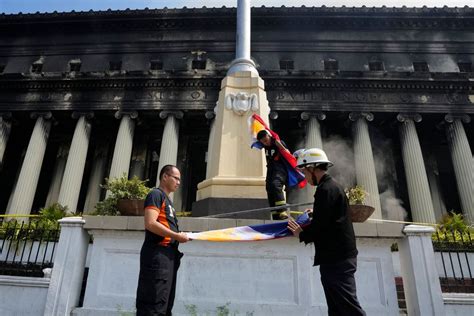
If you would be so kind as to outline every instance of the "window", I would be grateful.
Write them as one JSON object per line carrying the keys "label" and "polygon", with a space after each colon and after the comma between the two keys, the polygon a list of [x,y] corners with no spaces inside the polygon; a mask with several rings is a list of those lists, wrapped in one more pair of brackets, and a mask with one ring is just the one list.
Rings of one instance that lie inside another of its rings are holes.
{"label": "window", "polygon": [[294,68],[294,61],[292,60],[280,60],[280,70],[293,70]]}
{"label": "window", "polygon": [[110,61],[109,64],[109,70],[112,71],[120,71],[122,68],[122,61]]}
{"label": "window", "polygon": [[36,62],[32,64],[31,69],[31,73],[40,74],[42,71],[43,63],[39,62]]}
{"label": "window", "polygon": [[384,63],[381,61],[369,61],[369,70],[372,71],[384,71]]}
{"label": "window", "polygon": [[74,61],[70,61],[69,64],[69,68],[70,72],[79,72],[82,64],[80,60],[76,60]]}
{"label": "window", "polygon": [[429,67],[427,63],[428,62],[413,62],[413,66],[414,72],[429,72]]}
{"label": "window", "polygon": [[150,63],[150,70],[162,70],[163,68],[163,62],[160,60],[151,60]]}
{"label": "window", "polygon": [[329,60],[324,60],[324,70],[327,71],[337,71],[339,70],[338,61],[334,59],[327,59]]}
{"label": "window", "polygon": [[472,63],[470,62],[459,62],[458,65],[459,71],[462,72],[472,72]]}
{"label": "window", "polygon": [[192,61],[192,69],[206,69],[206,65],[207,61],[206,59],[195,59],[193,60]]}

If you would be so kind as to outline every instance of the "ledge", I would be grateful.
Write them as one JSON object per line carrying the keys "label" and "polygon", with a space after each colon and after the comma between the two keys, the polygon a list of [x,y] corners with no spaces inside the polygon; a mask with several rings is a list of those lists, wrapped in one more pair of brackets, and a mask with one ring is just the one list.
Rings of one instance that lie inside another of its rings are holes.
{"label": "ledge", "polygon": [[[183,231],[189,231],[196,232],[242,226],[251,225],[257,225],[276,222],[271,220],[243,219],[227,219],[186,217],[179,217],[179,228]],[[143,218],[139,216],[92,216],[84,215],[85,222],[84,228],[88,230],[119,230],[142,231],[144,230]],[[382,238],[404,238],[403,231],[404,224],[386,223],[382,224],[378,223],[354,223],[354,229],[357,237]]]}

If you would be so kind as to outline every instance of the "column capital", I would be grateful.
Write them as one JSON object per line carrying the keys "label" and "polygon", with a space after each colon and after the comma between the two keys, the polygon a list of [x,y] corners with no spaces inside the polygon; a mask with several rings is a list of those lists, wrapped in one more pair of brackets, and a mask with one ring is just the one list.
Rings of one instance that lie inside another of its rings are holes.
{"label": "column capital", "polygon": [[37,117],[42,117],[47,120],[49,120],[53,118],[52,113],[49,111],[45,112],[31,112],[30,114],[30,118],[35,119],[39,118]]}
{"label": "column capital", "polygon": [[461,120],[462,122],[467,124],[471,122],[471,119],[469,115],[465,114],[453,114],[449,113],[451,114],[446,114],[444,118],[444,121],[448,123],[452,123],[456,120]]}
{"label": "column capital", "polygon": [[279,115],[277,111],[270,111],[269,115],[269,119],[271,120],[275,120],[278,119]]}
{"label": "column capital", "polygon": [[88,120],[93,119],[94,117],[94,112],[84,112],[74,111],[73,113],[72,111],[71,117],[74,119],[78,119],[83,116]]}
{"label": "column capital", "polygon": [[318,120],[322,121],[326,119],[326,114],[323,112],[301,112],[300,117],[303,121],[307,121],[308,120],[312,117],[316,117]]}
{"label": "column capital", "polygon": [[370,122],[374,120],[374,116],[373,113],[369,112],[352,112],[350,113],[349,114],[349,120],[353,121],[354,122],[358,120],[358,119],[365,118],[366,120],[366,121]]}
{"label": "column capital", "polygon": [[182,111],[172,111],[164,110],[159,113],[159,117],[162,119],[165,119],[169,117],[169,116],[173,116],[177,119],[182,119],[184,116],[184,112]]}
{"label": "column capital", "polygon": [[422,121],[422,117],[420,114],[416,113],[399,113],[397,116],[397,120],[402,123],[410,120],[415,122],[418,123]]}
{"label": "column capital", "polygon": [[419,235],[431,236],[431,234],[435,232],[435,231],[434,227],[429,226],[413,225],[408,225],[404,227],[403,232],[404,234],[408,236]]}
{"label": "column capital", "polygon": [[213,120],[216,116],[216,115],[215,111],[206,111],[205,113],[205,117],[208,121]]}
{"label": "column capital", "polygon": [[135,119],[138,118],[138,112],[136,111],[122,111],[120,110],[115,112],[114,117],[117,119],[121,119],[124,115],[128,115],[131,119]]}

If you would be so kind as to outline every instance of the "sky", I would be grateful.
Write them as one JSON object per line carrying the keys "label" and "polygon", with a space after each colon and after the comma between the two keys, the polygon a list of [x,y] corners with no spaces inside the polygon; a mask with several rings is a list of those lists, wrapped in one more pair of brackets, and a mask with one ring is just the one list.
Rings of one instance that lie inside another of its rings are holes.
{"label": "sky", "polygon": [[[0,12],[12,14],[21,12],[25,13],[44,12],[51,12],[55,11],[62,12],[76,11],[101,10],[113,9],[116,10],[130,8],[130,9],[157,8],[181,8],[185,6],[189,8],[210,7],[235,7],[238,0],[133,0],[26,0],[0,0]],[[408,7],[421,7],[425,5],[429,7],[441,7],[445,6],[452,7],[462,7],[466,5],[474,6],[474,0],[321,0],[317,1],[313,0],[251,0],[251,6],[260,6],[264,5],[268,7],[285,5],[286,6],[312,6],[319,7],[323,5],[330,6],[337,6],[360,7],[364,5],[368,7],[380,7],[384,5],[388,7],[400,7],[404,5]]]}

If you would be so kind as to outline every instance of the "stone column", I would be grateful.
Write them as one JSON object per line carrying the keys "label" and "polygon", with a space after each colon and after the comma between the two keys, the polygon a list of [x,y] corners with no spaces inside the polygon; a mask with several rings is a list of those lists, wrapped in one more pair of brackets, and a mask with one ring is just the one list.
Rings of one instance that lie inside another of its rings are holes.
{"label": "stone column", "polygon": [[52,176],[52,179],[48,193],[45,206],[49,206],[59,201],[58,200],[62,180],[67,160],[69,147],[62,145],[58,148],[58,152],[56,156],[56,160]]}
{"label": "stone column", "polygon": [[415,122],[421,122],[421,115],[417,114],[399,114],[396,119],[400,122],[399,129],[402,155],[406,176],[411,212],[414,222],[435,223],[436,220],[426,170],[421,148],[415,126]]}
{"label": "stone column", "polygon": [[32,118],[36,119],[36,122],[29,143],[27,150],[15,188],[12,194],[11,201],[7,210],[7,214],[30,214],[40,174],[49,135],[51,126],[51,120],[52,116],[51,112],[41,113],[35,113],[30,114]]}
{"label": "stone column", "polygon": [[352,127],[354,154],[355,169],[357,184],[362,186],[369,193],[365,200],[366,205],[374,206],[375,210],[371,218],[381,219],[382,217],[381,207],[374,161],[369,131],[367,121],[373,121],[374,117],[372,113],[359,113],[351,112],[348,118],[353,122]]}
{"label": "stone column", "polygon": [[[179,136],[179,124],[178,119],[182,119],[184,115],[182,111],[164,111],[160,112],[160,119],[166,119],[161,144],[158,169],[157,174],[156,186],[158,187],[160,182],[159,173],[164,166],[170,164],[175,166],[177,163]],[[173,202],[179,212],[181,210],[182,200],[182,187],[181,185],[175,193],[171,193],[169,197]]]}
{"label": "stone column", "polygon": [[448,123],[446,127],[446,132],[454,169],[462,210],[465,217],[469,222],[474,223],[474,166],[472,158],[472,152],[462,123],[469,123],[471,118],[467,115],[458,116],[449,114],[445,116],[445,121]]}
{"label": "stone column", "polygon": [[213,136],[212,136],[215,131],[215,111],[208,111],[204,114],[210,126],[210,133],[208,145],[208,148],[206,156],[206,178],[210,178],[210,167],[212,164],[212,156],[211,154],[213,150]]}
{"label": "stone column", "polygon": [[166,119],[161,144],[159,165],[158,168],[158,173],[156,186],[160,185],[159,184],[159,173],[164,166],[168,164],[176,165],[177,159],[178,150],[179,134],[179,124],[177,120],[183,118],[184,114],[180,111],[163,111],[159,113],[161,119]]}
{"label": "stone column", "polygon": [[80,217],[69,217],[59,220],[61,231],[60,236],[55,256],[54,265],[48,290],[47,295],[44,314],[45,316],[56,315],[71,315],[72,310],[78,306],[83,278],[89,241],[89,237],[87,233],[83,228],[85,221]]}
{"label": "stone column", "polygon": [[93,113],[80,113],[76,112],[72,114],[74,119],[78,119],[72,140],[66,165],[61,184],[61,187],[58,199],[58,203],[68,207],[68,213],[74,213],[77,211],[77,205],[81,188],[82,181],[89,145],[91,130],[91,124],[87,121],[93,117]]}
{"label": "stone column", "polygon": [[9,137],[11,129],[11,124],[9,120],[12,116],[10,112],[6,112],[8,113],[0,113],[0,171],[3,164],[3,159],[6,147]]}
{"label": "stone column", "polygon": [[118,131],[113,154],[112,162],[109,174],[109,179],[121,177],[124,173],[128,175],[129,171],[132,151],[135,125],[134,119],[138,117],[138,112],[116,112],[115,116],[117,119],[121,119],[120,125]]}
{"label": "stone column", "polygon": [[[323,145],[321,133],[321,129],[319,121],[322,121],[326,119],[326,114],[319,112],[320,113],[312,112],[302,112],[300,116],[302,120],[306,122],[305,127],[305,131],[304,148],[319,148],[323,149]],[[297,190],[302,192],[299,203],[312,202],[314,199],[315,187],[308,184],[301,190]],[[311,208],[313,205],[306,205],[308,206],[303,206],[303,208]]]}
{"label": "stone column", "polygon": [[145,176],[145,167],[146,163],[147,151],[149,136],[141,136],[137,141],[137,142],[134,146],[132,157],[130,172],[130,178],[136,176],[140,179],[143,180]]}
{"label": "stone column", "polygon": [[94,154],[93,163],[89,180],[88,185],[87,193],[83,211],[87,214],[93,211],[96,205],[100,200],[102,189],[100,186],[104,181],[107,163],[108,145],[106,142],[98,142]]}
{"label": "stone column", "polygon": [[435,231],[433,227],[420,226],[414,225],[407,225],[403,231],[406,236],[399,244],[400,266],[404,284],[404,290],[408,315],[418,316],[427,315],[445,315],[444,303],[437,268],[435,264],[435,257],[431,237],[432,233]]}
{"label": "stone column", "polygon": [[424,155],[428,157],[427,162],[427,175],[431,193],[435,215],[436,220],[439,221],[447,212],[445,203],[442,195],[439,176],[439,170],[435,155],[432,153]]}

